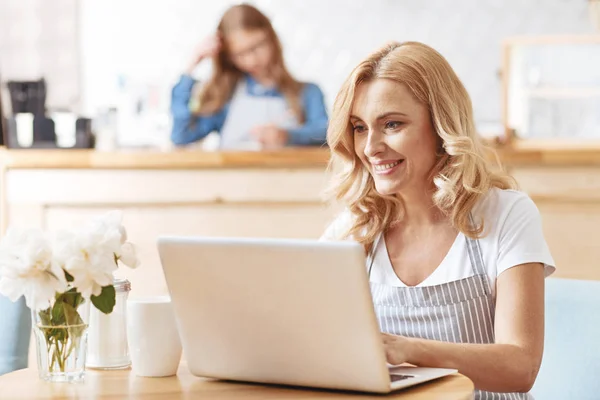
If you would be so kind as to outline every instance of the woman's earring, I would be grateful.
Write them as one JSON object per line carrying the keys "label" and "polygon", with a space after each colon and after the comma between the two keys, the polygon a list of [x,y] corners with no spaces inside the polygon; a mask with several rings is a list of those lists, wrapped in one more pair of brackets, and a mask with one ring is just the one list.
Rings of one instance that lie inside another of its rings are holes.
{"label": "woman's earring", "polygon": [[445,155],[446,153],[445,149],[442,142],[442,144],[440,144],[436,150],[436,156],[441,157]]}

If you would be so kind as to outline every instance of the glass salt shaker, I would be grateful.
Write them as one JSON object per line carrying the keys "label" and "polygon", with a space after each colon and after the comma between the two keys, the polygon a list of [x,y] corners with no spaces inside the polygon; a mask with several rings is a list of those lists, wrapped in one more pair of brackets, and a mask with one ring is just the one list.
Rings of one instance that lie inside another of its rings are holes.
{"label": "glass salt shaker", "polygon": [[104,314],[92,305],[90,308],[90,315],[88,339],[88,346],[86,360],[86,367],[96,369],[121,369],[128,368],[131,363],[127,341],[126,322],[126,310],[127,300],[131,286],[130,282],[126,279],[118,279],[114,278],[113,283],[116,294],[116,302],[113,311],[109,314]]}

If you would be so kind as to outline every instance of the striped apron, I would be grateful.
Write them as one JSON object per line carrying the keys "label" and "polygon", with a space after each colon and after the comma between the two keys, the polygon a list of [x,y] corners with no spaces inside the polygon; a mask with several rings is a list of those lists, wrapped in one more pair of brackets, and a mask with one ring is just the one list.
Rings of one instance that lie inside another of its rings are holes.
{"label": "striped apron", "polygon": [[[407,337],[415,337],[433,340],[458,343],[494,343],[494,319],[495,303],[485,269],[479,242],[467,237],[467,246],[470,263],[475,275],[460,280],[432,286],[418,287],[398,287],[371,282],[371,289],[376,315],[382,332]],[[528,393],[495,393],[475,390],[475,400],[533,399]],[[367,260],[369,277],[373,264],[375,251],[382,238],[380,234]]]}

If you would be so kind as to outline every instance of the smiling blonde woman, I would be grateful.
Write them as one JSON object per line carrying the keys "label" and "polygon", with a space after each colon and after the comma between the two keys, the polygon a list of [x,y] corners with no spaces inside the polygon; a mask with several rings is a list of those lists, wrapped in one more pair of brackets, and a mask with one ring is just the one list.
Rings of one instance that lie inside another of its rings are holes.
{"label": "smiling blonde woman", "polygon": [[472,379],[477,388],[476,399],[526,399],[535,381],[542,357],[544,337],[544,279],[556,269],[543,234],[540,216],[536,206],[527,195],[516,190],[513,179],[491,162],[491,154],[476,135],[471,100],[463,85],[444,57],[430,47],[416,42],[390,44],[369,56],[356,67],[343,85],[336,99],[327,138],[332,154],[332,197],[346,208],[324,233],[322,240],[353,239],[363,244],[368,255],[367,268],[377,315],[388,360],[392,364],[409,363],[422,366],[455,368]]}

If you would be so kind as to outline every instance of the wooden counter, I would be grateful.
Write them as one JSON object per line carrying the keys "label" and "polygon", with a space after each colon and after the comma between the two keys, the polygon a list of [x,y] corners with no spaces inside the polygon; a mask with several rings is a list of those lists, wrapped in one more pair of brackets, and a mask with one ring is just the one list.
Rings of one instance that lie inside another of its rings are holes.
{"label": "wooden counter", "polygon": [[556,277],[600,280],[600,248],[598,230],[600,223],[600,141],[530,140],[513,141],[509,146],[503,147],[498,150],[501,159],[508,172],[515,177],[521,190],[525,191],[535,202],[541,214],[545,236],[557,266]]}
{"label": "wooden counter", "polygon": [[322,168],[327,164],[329,157],[329,148],[295,148],[276,151],[252,152],[208,152],[189,150],[158,151],[154,150],[124,150],[112,152],[102,152],[84,149],[40,150],[0,150],[0,164],[10,169],[23,168],[90,169],[202,169],[221,168],[276,168],[285,167],[296,168],[301,167]]}
{"label": "wooden counter", "polygon": [[[84,150],[0,150],[0,222],[2,231],[11,224],[55,229],[80,223],[91,216],[116,208],[124,210],[130,237],[139,247],[142,266],[138,271],[123,271],[133,282],[133,294],[161,294],[166,291],[155,243],[159,234],[312,238],[318,238],[334,215],[334,211],[324,204],[322,194],[327,178],[325,170],[329,156],[328,148],[308,148],[269,152],[202,152],[197,150],[159,151],[123,151],[108,153]],[[541,212],[546,236],[558,266],[557,276],[600,280],[600,247],[597,243],[597,228],[600,224],[600,142],[517,141],[497,149],[505,168],[518,180],[521,189],[533,198]]]}
{"label": "wooden counter", "polygon": [[[329,159],[329,148],[293,148],[276,151],[252,152],[207,152],[196,150],[179,150],[167,151],[145,150],[122,150],[114,152],[103,152],[82,149],[64,150],[9,150],[0,148],[0,165],[10,169],[19,168],[96,169],[202,169],[239,167],[250,168],[310,167],[315,168],[325,167]],[[508,167],[523,166],[585,166],[600,165],[600,141],[582,141],[578,142],[555,140],[519,140],[503,146],[498,146],[496,150],[503,164]]]}
{"label": "wooden counter", "polygon": [[132,295],[166,294],[166,287],[156,247],[156,238],[161,234],[311,238],[318,238],[334,215],[323,201],[322,194],[325,184],[325,170],[329,156],[328,148],[306,148],[267,152],[204,152],[196,150],[161,151],[122,151],[106,153],[89,150],[0,150],[0,185],[1,190],[0,219],[2,231],[11,225],[40,227],[51,230],[78,225],[92,216],[114,209],[123,210],[130,239],[138,246],[142,266],[134,271],[123,269],[121,273],[132,281]]}
{"label": "wooden counter", "polygon": [[576,141],[554,140],[519,140],[511,142],[509,145],[498,147],[496,150],[503,164],[508,167],[525,166],[549,166],[553,167],[570,166],[600,166],[600,141]]}

